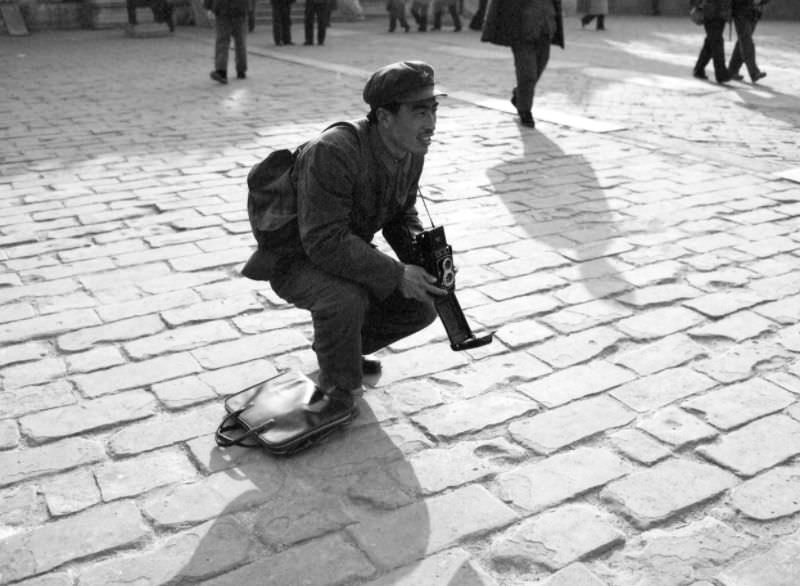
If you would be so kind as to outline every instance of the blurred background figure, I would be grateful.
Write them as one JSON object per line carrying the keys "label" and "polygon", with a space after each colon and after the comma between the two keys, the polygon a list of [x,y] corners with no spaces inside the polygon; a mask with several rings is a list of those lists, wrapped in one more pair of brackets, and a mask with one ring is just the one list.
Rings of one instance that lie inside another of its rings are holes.
{"label": "blurred background figure", "polygon": [[204,7],[209,11],[209,17],[215,20],[216,37],[214,62],[216,67],[210,74],[210,78],[222,84],[228,84],[227,69],[231,39],[233,39],[235,50],[235,63],[238,79],[245,79],[247,68],[246,28],[251,5],[251,0],[205,0]]}
{"label": "blurred background figure", "polygon": [[727,83],[731,78],[725,63],[724,40],[723,34],[726,22],[731,18],[731,0],[692,0],[692,3],[703,7],[703,23],[706,35],[693,71],[694,78],[707,79],[705,69],[710,60],[714,62],[715,78],[718,83]]}
{"label": "blurred background figure", "polygon": [[388,32],[394,32],[396,28],[398,21],[405,32],[409,32],[410,27],[409,26],[406,19],[406,9],[404,0],[387,0],[386,8],[389,13],[389,27]]}
{"label": "blurred background figure", "polygon": [[276,46],[287,45],[293,45],[291,38],[291,19],[290,15],[291,5],[295,0],[271,0],[272,9],[273,33],[274,42]]}
{"label": "blurred background figure", "polygon": [[454,26],[454,32],[459,32],[462,28],[460,17],[458,11],[458,0],[433,0],[434,14],[433,25],[432,30],[441,30],[443,12],[446,7],[451,16]]}
{"label": "blurred background figure", "polygon": [[481,30],[482,28],[488,3],[488,0],[479,0],[479,4],[477,9],[470,22],[469,28],[473,30]]}
{"label": "blurred background figure", "polygon": [[517,110],[521,125],[533,128],[536,124],[531,113],[536,86],[548,63],[551,43],[564,48],[563,17],[561,0],[494,0],[489,6],[485,21],[481,41],[510,47],[514,58],[516,85],[512,92],[511,102]]}
{"label": "blurred background figure", "polygon": [[305,40],[304,45],[314,45],[314,29],[316,20],[317,34],[317,45],[324,45],[327,28],[329,24],[330,12],[331,9],[329,0],[306,0],[304,17],[305,33]]}
{"label": "blurred background figure", "polygon": [[586,7],[585,11],[586,13],[581,19],[581,24],[582,28],[586,27],[593,19],[597,18],[596,30],[605,30],[605,23],[604,25],[605,16],[608,12],[608,0],[586,0],[584,3]]}
{"label": "blurred background figure", "polygon": [[346,19],[352,21],[365,19],[363,6],[362,8],[359,0],[339,0],[339,13]]}
{"label": "blurred background figure", "polygon": [[417,24],[419,32],[427,32],[428,15],[430,0],[413,0],[411,8],[411,13]]}
{"label": "blurred background figure", "polygon": [[770,0],[762,0],[758,3],[754,0],[732,0],[732,17],[737,36],[737,41],[732,52],[728,68],[730,78],[740,81],[744,78],[739,72],[743,63],[746,65],[751,81],[755,83],[766,76],[765,72],[761,71],[756,64],[756,51],[753,36],[756,26],[762,15],[764,7]]}

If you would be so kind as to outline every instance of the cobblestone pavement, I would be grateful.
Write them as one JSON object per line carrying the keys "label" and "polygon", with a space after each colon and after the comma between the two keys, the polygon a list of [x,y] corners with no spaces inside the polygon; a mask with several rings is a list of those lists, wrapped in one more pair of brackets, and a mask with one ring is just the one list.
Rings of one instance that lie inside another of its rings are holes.
{"label": "cobblestone pavement", "polygon": [[[569,17],[566,50],[555,49],[534,107],[538,130],[521,129],[507,106],[513,66],[507,50],[479,43],[475,32],[387,34],[384,20],[334,24],[326,48],[273,48],[265,26],[251,35],[249,78],[221,86],[210,81],[212,31],[182,27],[170,38],[130,39],[115,31],[75,31],[0,39],[0,155],[0,367],[0,583],[42,586],[133,584],[298,585],[796,586],[800,581],[800,236],[800,186],[779,174],[796,170],[800,96],[797,24],[763,22],[757,33],[759,59],[769,75],[761,85],[704,83],[689,76],[702,36],[685,18],[609,18],[607,34],[582,29]],[[423,181],[436,220],[446,225],[460,267],[458,296],[475,328],[497,330],[494,344],[469,353],[451,352],[440,324],[381,352],[385,374],[363,396],[360,419],[324,445],[291,459],[272,459],[256,450],[214,448],[212,433],[222,416],[224,396],[289,368],[314,370],[307,314],[282,304],[269,288],[237,276],[252,247],[245,211],[244,175],[270,149],[297,145],[329,122],[362,114],[361,92],[367,71],[400,58],[425,58],[449,89]]]}

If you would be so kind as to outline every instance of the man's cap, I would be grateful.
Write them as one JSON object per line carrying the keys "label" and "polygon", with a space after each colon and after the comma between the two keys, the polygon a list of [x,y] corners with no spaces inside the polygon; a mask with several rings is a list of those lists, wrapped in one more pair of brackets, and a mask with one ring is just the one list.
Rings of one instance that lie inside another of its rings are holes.
{"label": "man's cap", "polygon": [[436,87],[434,80],[434,71],[430,65],[421,61],[404,61],[390,64],[383,67],[374,72],[364,87],[363,96],[364,101],[373,109],[392,103],[407,103],[447,95]]}

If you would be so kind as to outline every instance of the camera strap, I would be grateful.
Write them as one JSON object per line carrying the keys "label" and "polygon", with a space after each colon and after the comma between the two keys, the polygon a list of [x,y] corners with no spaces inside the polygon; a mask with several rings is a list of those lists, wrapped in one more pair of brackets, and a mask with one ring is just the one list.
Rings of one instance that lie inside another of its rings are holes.
{"label": "camera strap", "polygon": [[428,215],[431,226],[431,227],[435,227],[435,224],[432,218],[432,216],[427,205],[426,198],[424,197],[420,187],[418,185],[418,193],[419,197],[422,202],[425,209],[427,215]]}

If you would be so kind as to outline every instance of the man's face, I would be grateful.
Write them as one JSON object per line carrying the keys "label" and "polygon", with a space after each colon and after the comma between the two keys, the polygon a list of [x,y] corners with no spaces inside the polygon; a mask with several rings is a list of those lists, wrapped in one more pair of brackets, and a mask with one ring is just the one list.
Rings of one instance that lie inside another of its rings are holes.
{"label": "man's face", "polygon": [[401,104],[398,111],[394,114],[386,110],[381,110],[382,114],[379,118],[383,136],[390,151],[397,156],[403,156],[408,152],[419,154],[426,154],[430,145],[435,130],[438,104],[434,97],[420,101]]}

